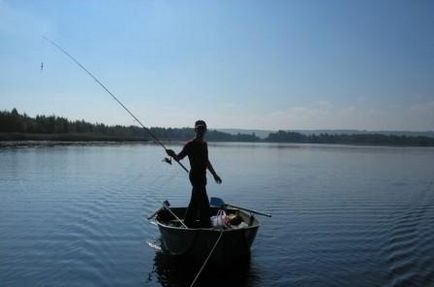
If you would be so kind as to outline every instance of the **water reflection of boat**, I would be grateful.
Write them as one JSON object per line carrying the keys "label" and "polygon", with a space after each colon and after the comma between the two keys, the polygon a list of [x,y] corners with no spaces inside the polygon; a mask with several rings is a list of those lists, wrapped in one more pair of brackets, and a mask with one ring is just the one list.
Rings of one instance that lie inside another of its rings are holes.
{"label": "water reflection of boat", "polygon": [[[192,282],[197,274],[199,267],[196,261],[180,256],[176,256],[170,255],[164,252],[156,252],[154,259],[154,267],[152,272],[154,275],[150,274],[149,278],[155,278],[161,286],[181,287],[189,286]],[[250,261],[248,257],[245,261],[227,268],[214,268],[211,266],[206,267],[195,286],[219,286],[248,286],[252,285],[256,277],[252,272],[254,272],[250,266]]]}

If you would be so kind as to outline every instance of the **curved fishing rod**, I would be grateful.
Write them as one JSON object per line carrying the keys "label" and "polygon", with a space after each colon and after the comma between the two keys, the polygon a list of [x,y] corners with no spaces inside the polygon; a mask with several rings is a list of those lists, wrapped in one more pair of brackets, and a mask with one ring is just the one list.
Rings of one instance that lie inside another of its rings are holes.
{"label": "curved fishing rod", "polygon": [[[143,123],[120,101],[102,82],[85,67],[81,63],[58,44],[52,40],[44,36],[42,36],[46,41],[58,49],[68,57],[72,60],[83,70],[90,76],[121,106],[124,110],[128,112],[133,119],[144,129],[145,129],[154,141],[156,143],[163,147],[166,152],[167,150],[166,146],[152,133],[152,132],[149,128],[145,127]],[[178,160],[175,159],[178,164],[188,173],[188,169]]]}

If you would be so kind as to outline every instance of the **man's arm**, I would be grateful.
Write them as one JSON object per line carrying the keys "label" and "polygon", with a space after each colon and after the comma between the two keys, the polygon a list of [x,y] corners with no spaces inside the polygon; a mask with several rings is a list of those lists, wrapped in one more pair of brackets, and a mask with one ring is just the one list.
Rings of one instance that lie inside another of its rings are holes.
{"label": "man's arm", "polygon": [[187,145],[185,145],[182,150],[179,154],[177,154],[171,149],[166,149],[166,153],[171,157],[177,161],[179,161],[183,159],[187,154]]}
{"label": "man's arm", "polygon": [[215,181],[217,182],[215,183],[221,184],[222,182],[221,178],[218,176],[213,167],[210,161],[208,159],[208,162],[207,167],[209,171],[210,171],[213,176]]}

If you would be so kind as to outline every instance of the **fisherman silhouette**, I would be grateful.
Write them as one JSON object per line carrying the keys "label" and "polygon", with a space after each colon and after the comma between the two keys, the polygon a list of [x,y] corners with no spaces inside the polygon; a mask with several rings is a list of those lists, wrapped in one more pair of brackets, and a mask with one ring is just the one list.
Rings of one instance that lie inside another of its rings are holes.
{"label": "fisherman silhouette", "polygon": [[[183,159],[187,155],[190,162],[190,169],[189,178],[192,185],[191,199],[184,218],[184,223],[191,228],[200,227],[207,228],[211,226],[210,219],[210,205],[206,190],[206,170],[209,170],[218,184],[222,183],[221,179],[217,174],[208,158],[208,151],[207,142],[203,139],[207,130],[207,126],[204,120],[199,120],[195,122],[195,138],[186,143],[180,153],[176,154],[173,150],[169,149],[166,150],[168,155],[178,161]],[[199,219],[199,224],[197,224],[197,219]]]}

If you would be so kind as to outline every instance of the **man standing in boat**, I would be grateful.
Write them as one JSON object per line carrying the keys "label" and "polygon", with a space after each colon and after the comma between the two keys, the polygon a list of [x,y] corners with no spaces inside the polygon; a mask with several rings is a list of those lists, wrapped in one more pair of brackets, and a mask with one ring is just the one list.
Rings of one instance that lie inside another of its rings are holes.
{"label": "man standing in boat", "polygon": [[[186,143],[180,153],[176,154],[172,149],[167,149],[166,151],[168,155],[178,161],[183,159],[187,155],[190,162],[190,169],[189,178],[192,185],[192,192],[190,202],[185,215],[184,223],[189,227],[210,227],[210,205],[206,190],[206,170],[209,170],[218,184],[221,184],[222,180],[217,174],[208,158],[208,151],[207,144],[204,138],[207,128],[205,121],[201,120],[195,121],[195,138]],[[199,215],[199,226],[196,223],[197,215]]]}

